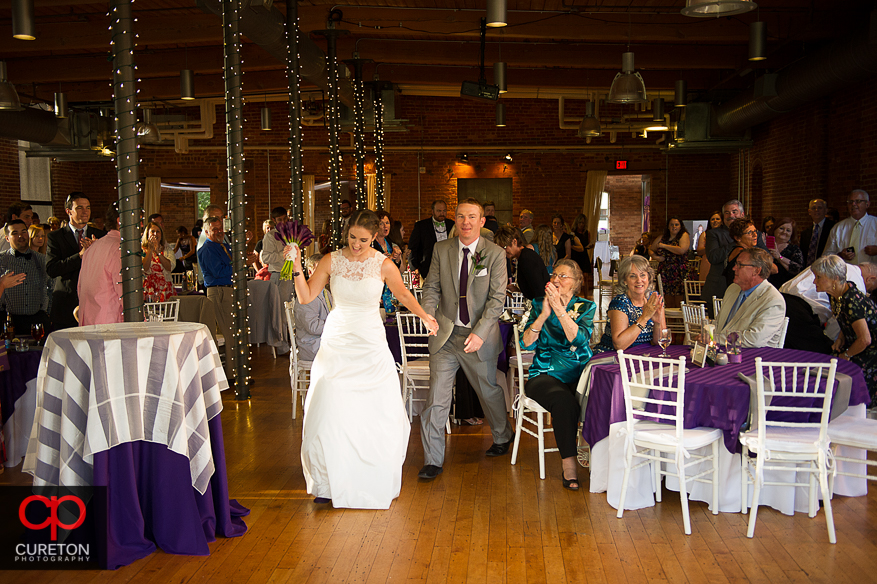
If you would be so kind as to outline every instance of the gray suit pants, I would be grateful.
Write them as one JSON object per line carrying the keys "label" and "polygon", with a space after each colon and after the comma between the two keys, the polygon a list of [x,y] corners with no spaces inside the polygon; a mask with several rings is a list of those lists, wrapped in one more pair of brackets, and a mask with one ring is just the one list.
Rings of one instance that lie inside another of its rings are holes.
{"label": "gray suit pants", "polygon": [[507,443],[513,438],[513,432],[505,407],[505,400],[502,389],[496,383],[496,361],[482,362],[476,353],[464,353],[464,342],[472,330],[464,327],[455,327],[447,342],[435,353],[430,356],[430,389],[425,408],[421,414],[421,433],[426,465],[443,466],[445,450],[445,425],[448,418],[453,396],[453,386],[457,370],[461,368],[472,383],[492,430],[494,443]]}

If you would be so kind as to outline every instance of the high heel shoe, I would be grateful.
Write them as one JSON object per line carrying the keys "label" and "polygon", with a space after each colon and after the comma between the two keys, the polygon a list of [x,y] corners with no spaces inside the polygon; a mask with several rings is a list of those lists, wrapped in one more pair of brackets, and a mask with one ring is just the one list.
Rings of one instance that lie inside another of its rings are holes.
{"label": "high heel shoe", "polygon": [[562,476],[563,487],[569,490],[574,491],[578,491],[580,487],[579,482],[577,478],[571,479],[567,479]]}

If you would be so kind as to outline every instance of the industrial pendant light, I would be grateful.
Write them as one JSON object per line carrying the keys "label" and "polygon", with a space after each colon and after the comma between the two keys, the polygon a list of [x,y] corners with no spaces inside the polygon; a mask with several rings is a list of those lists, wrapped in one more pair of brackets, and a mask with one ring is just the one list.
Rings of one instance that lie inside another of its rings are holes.
{"label": "industrial pendant light", "polygon": [[68,118],[68,106],[67,101],[66,94],[62,92],[58,92],[54,94],[55,116],[58,118]]}
{"label": "industrial pendant light", "polygon": [[157,143],[161,141],[161,136],[160,131],[157,126],[153,122],[153,112],[150,108],[143,110],[143,121],[135,123],[134,129],[137,137],[141,143],[152,144]]}
{"label": "industrial pendant light", "polygon": [[590,100],[586,102],[586,113],[580,124],[578,131],[578,137],[583,138],[598,137],[602,134],[602,129],[598,119],[595,116],[595,106],[594,102]]}
{"label": "industrial pendant light", "polygon": [[506,127],[506,119],[505,104],[501,102],[497,102],[496,107],[496,127]]}
{"label": "industrial pendant light", "polygon": [[646,91],[643,80],[639,73],[635,71],[634,62],[634,52],[624,52],[622,58],[622,71],[617,74],[610,88],[608,101],[612,103],[644,103],[648,101]]}
{"label": "industrial pendant light", "polygon": [[659,97],[652,100],[652,120],[654,123],[650,126],[646,128],[646,131],[666,131],[668,128],[665,123],[664,112],[664,99]]}
{"label": "industrial pendant light", "polygon": [[182,100],[195,100],[194,83],[194,74],[192,70],[188,69],[183,69],[180,73],[180,94]]}
{"label": "industrial pendant light", "polygon": [[684,80],[677,80],[675,83],[675,92],[674,103],[675,107],[685,107],[687,104],[687,82]]}
{"label": "industrial pendant light", "polygon": [[264,97],[264,105],[261,109],[261,130],[266,131],[272,130],[271,119],[271,109],[267,105],[267,93]]}
{"label": "industrial pendant light", "polygon": [[727,16],[745,13],[757,8],[757,4],[750,0],[687,0],[686,7],[680,12],[684,15],[694,17],[714,17]]}
{"label": "industrial pendant light", "polygon": [[36,39],[34,12],[34,0],[12,0],[12,21],[13,37],[17,39],[31,41]]}
{"label": "industrial pendant light", "polygon": [[494,83],[498,88],[499,93],[507,93],[506,68],[506,62],[497,62],[493,64],[494,79]]}
{"label": "industrial pendant light", "polygon": [[766,28],[765,23],[761,21],[750,23],[749,50],[749,55],[748,60],[755,61],[765,60],[766,44]]}
{"label": "industrial pendant light", "polygon": [[23,109],[16,91],[13,85],[7,79],[6,63],[0,60],[0,110],[11,110],[18,111]]}
{"label": "industrial pendant light", "polygon": [[486,23],[486,27],[494,27],[494,28],[507,26],[507,0],[487,0]]}

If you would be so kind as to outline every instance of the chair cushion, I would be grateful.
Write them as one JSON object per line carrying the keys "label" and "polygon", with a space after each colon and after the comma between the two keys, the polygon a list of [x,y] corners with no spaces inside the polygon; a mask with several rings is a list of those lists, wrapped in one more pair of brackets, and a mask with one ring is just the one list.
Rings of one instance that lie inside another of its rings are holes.
{"label": "chair cushion", "polygon": [[[674,425],[640,421],[634,425],[634,442],[645,442],[666,445],[674,448],[677,444]],[[718,429],[703,427],[683,430],[682,445],[687,450],[696,449],[709,445],[714,441],[722,439],[722,432]]]}
{"label": "chair cushion", "polygon": [[[535,353],[533,352],[521,352],[521,361],[524,366],[525,370],[532,364],[534,359]],[[517,357],[514,355],[509,358],[509,367],[516,367],[518,362]]]}
{"label": "chair cushion", "polygon": [[[821,449],[817,443],[819,436],[819,428],[768,427],[765,431],[765,449],[772,452],[786,452],[798,454],[816,453]],[[741,443],[753,452],[758,452],[758,430],[741,433],[739,437]]]}
{"label": "chair cushion", "polygon": [[877,450],[877,420],[842,415],[828,423],[828,432],[831,443],[871,450]]}
{"label": "chair cushion", "polygon": [[429,369],[429,359],[425,358],[423,359],[409,360],[407,364],[409,369]]}
{"label": "chair cushion", "polygon": [[542,407],[539,403],[532,399],[525,396],[522,396],[522,401],[526,411],[532,411],[537,412],[550,413]]}

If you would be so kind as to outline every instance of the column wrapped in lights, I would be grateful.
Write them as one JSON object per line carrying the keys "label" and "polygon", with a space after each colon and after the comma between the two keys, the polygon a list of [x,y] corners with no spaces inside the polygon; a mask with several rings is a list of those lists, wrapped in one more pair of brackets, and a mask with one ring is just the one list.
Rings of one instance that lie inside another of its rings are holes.
{"label": "column wrapped in lights", "polygon": [[121,241],[120,247],[123,314],[126,322],[143,322],[142,258],[140,224],[141,206],[138,184],[139,176],[139,155],[134,126],[136,122],[136,97],[135,68],[133,56],[134,38],[133,27],[132,0],[112,0],[110,10],[112,38],[111,49],[113,60],[113,95],[115,111],[116,157],[118,180],[118,200],[121,223],[120,229]]}
{"label": "column wrapped in lights", "polygon": [[355,58],[352,62],[354,69],[353,89],[354,99],[354,139],[356,170],[356,209],[362,209],[367,208],[367,183],[365,173],[365,161],[366,157],[365,136],[364,101],[365,87],[362,78],[362,67],[363,61]]}
{"label": "column wrapped in lights", "polygon": [[320,32],[327,38],[327,54],[326,58],[327,68],[329,103],[329,110],[326,114],[328,123],[329,141],[329,164],[330,192],[330,216],[332,228],[332,247],[338,249],[341,245],[341,220],[339,207],[342,157],[339,145],[338,137],[340,132],[340,119],[338,92],[339,87],[337,54],[336,45],[338,31],[334,27],[334,22],[330,20],[328,24],[328,29]]}
{"label": "column wrapped in lights", "polygon": [[377,209],[383,209],[385,204],[384,179],[384,157],[383,153],[384,139],[383,123],[384,111],[382,95],[382,84],[376,84],[374,94],[375,137],[375,204]]}
{"label": "column wrapped in lights", "polygon": [[247,268],[244,256],[246,247],[245,230],[245,207],[242,102],[242,86],[240,43],[240,0],[222,0],[223,14],[224,62],[228,182],[228,203],[232,226],[232,264],[234,275],[234,309],[232,329],[232,354],[235,362],[231,365],[236,387],[236,399],[243,400],[249,398],[250,367],[249,362],[249,332],[247,324],[248,292],[246,275]]}
{"label": "column wrapped in lights", "polygon": [[288,51],[287,56],[287,69],[289,98],[290,150],[290,179],[291,195],[290,218],[303,223],[304,195],[302,177],[302,165],[301,152],[302,148],[301,97],[300,89],[301,81],[301,73],[299,49],[299,40],[300,36],[298,12],[298,0],[286,0],[286,34]]}

